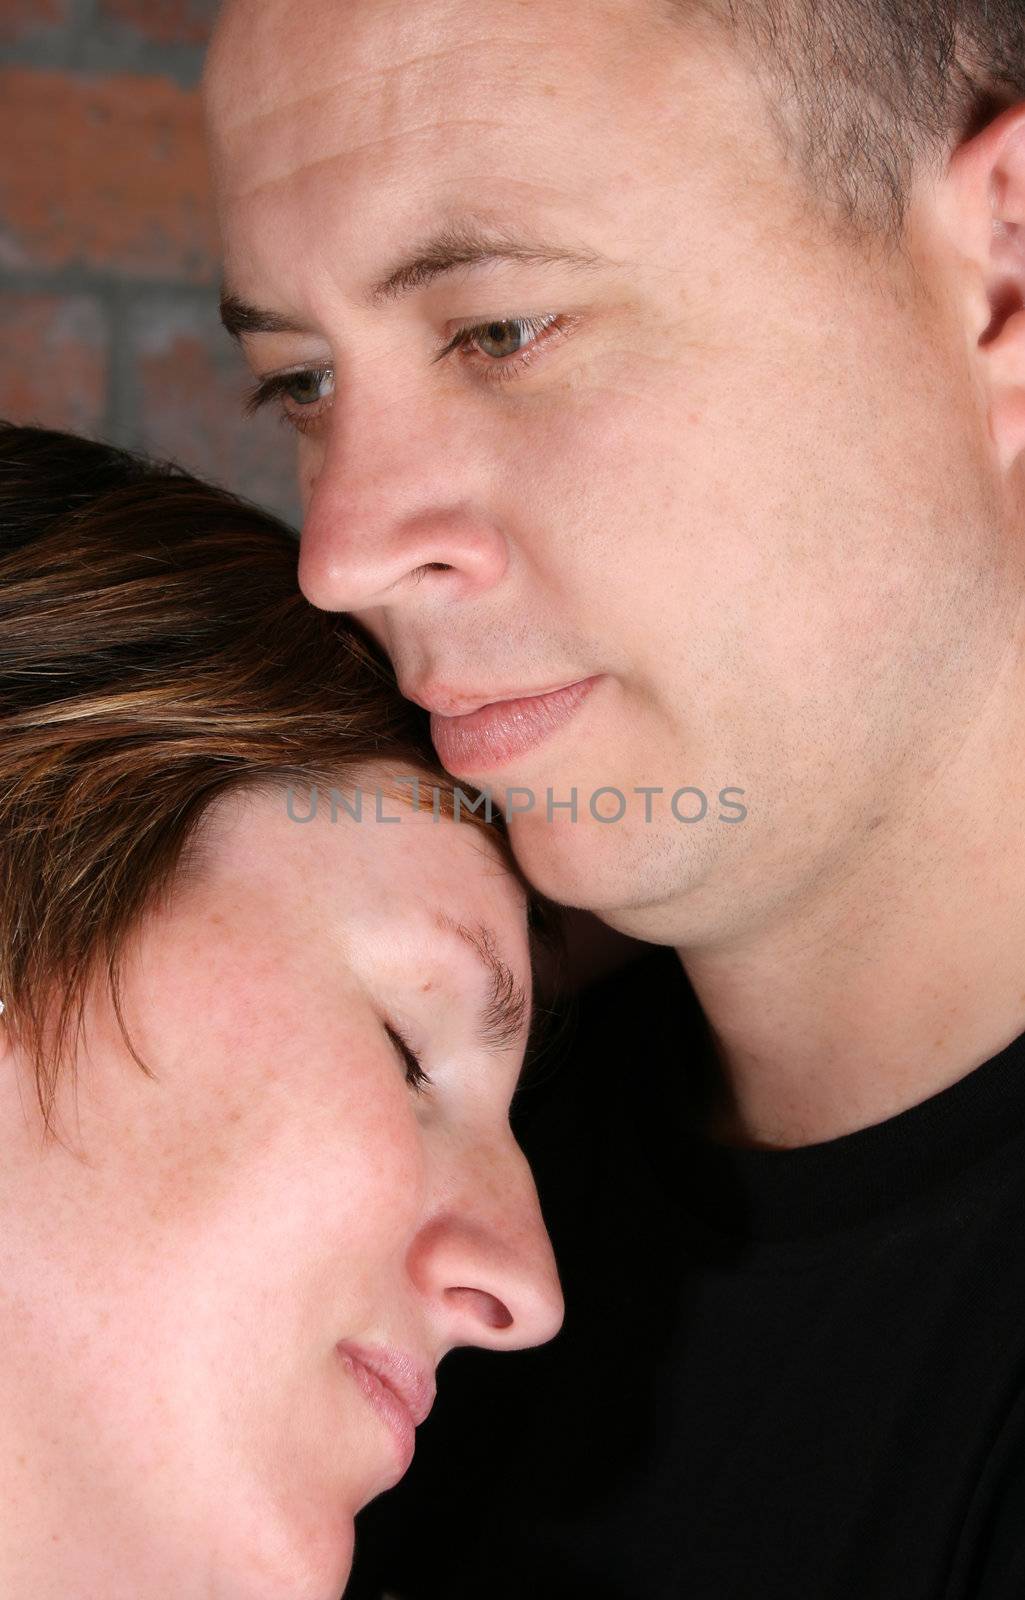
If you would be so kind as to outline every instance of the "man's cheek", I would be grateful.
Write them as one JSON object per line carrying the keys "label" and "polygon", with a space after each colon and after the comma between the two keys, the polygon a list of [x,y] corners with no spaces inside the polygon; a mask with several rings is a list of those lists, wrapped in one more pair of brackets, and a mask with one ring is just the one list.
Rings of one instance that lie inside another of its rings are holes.
{"label": "man's cheek", "polygon": [[301,509],[304,522],[308,514],[323,463],[324,455],[323,446],[317,441],[297,436],[297,475]]}

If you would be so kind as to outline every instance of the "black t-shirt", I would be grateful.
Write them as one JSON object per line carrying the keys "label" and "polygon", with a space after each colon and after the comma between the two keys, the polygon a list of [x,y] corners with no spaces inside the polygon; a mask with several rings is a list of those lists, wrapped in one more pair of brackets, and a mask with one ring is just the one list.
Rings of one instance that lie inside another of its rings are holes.
{"label": "black t-shirt", "polygon": [[898,1600],[1025,1600],[1025,1037],[938,1095],[884,1123],[823,1144],[790,1151],[735,1150],[708,1142],[695,1130],[711,1060],[702,1016],[674,955],[658,951],[583,997],[565,1056],[517,1105],[517,1133],[534,1167],[568,1302],[564,1329],[549,1346],[514,1354],[456,1351],[439,1368],[439,1397],[406,1480],[357,1519],[357,1564],[345,1600],[458,1600]]}

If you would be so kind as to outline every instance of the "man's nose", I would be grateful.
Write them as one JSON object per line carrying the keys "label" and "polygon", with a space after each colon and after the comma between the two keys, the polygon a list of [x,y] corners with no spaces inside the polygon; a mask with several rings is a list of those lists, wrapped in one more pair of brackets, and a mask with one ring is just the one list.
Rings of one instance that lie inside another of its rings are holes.
{"label": "man's nose", "polygon": [[414,1242],[406,1265],[417,1288],[427,1299],[443,1350],[472,1344],[495,1349],[519,1349],[547,1342],[560,1330],[565,1310],[557,1269],[529,1166],[510,1135],[499,1147],[491,1146],[482,1161],[480,1151],[467,1166],[449,1199],[423,1227]]}
{"label": "man's nose", "polygon": [[487,507],[486,457],[440,415],[409,419],[392,407],[381,417],[366,420],[362,429],[354,418],[343,426],[333,419],[330,442],[304,484],[305,509],[299,568],[299,586],[312,604],[330,611],[363,612],[425,600],[433,602],[472,598],[500,580],[509,559],[504,533]]}

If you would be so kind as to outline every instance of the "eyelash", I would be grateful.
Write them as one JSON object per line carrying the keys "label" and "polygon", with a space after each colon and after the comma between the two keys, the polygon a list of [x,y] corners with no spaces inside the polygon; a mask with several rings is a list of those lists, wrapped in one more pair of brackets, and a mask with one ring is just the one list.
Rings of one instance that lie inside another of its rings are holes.
{"label": "eyelash", "polygon": [[[532,338],[524,348],[506,357],[464,357],[468,365],[480,369],[482,381],[489,383],[509,381],[526,369],[549,344],[565,337],[571,320],[557,313],[533,318],[496,318],[464,327],[431,359],[434,363],[460,351],[470,352],[474,342],[493,328],[511,327],[525,330]],[[302,433],[309,433],[332,404],[328,397],[318,410],[311,405],[294,412],[287,407],[287,389],[302,378],[320,383],[333,375],[329,366],[314,366],[274,375],[258,381],[247,395],[244,406],[248,416],[277,400],[283,419]]]}
{"label": "eyelash", "polygon": [[403,1036],[391,1024],[385,1024],[385,1030],[406,1070],[406,1082],[419,1093],[423,1093],[426,1088],[433,1087],[433,1081],[423,1068],[419,1059]]}
{"label": "eyelash", "polygon": [[469,365],[482,368],[485,382],[507,381],[532,363],[541,349],[566,335],[569,319],[557,314],[549,314],[539,317],[529,318],[495,318],[460,329],[444,348],[432,359],[436,362],[457,351],[471,349],[475,340],[492,329],[510,327],[526,330],[532,338],[521,350],[503,358],[485,357],[472,361],[467,357]]}

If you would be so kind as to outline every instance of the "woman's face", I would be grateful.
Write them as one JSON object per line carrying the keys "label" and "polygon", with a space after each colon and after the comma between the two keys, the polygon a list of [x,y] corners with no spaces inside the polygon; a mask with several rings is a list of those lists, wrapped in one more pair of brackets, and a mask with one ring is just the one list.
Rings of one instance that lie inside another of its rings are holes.
{"label": "woman's face", "polygon": [[[355,1512],[398,1479],[408,1464],[408,1415],[379,1399],[357,1353],[418,1389],[423,1411],[440,1358],[458,1344],[509,1350],[550,1339],[563,1316],[557,1275],[529,1172],[506,1121],[523,1056],[530,982],[523,896],[480,830],[388,801],[375,821],[371,778],[365,781],[363,822],[330,810],[323,790],[311,822],[307,795],[235,795],[212,812],[201,871],[182,880],[171,903],[143,921],[125,970],[125,1015],[134,1045],[158,1081],[149,1081],[128,1056],[106,995],[91,995],[76,1079],[61,1092],[58,1143],[42,1144],[27,1069],[11,1048],[0,1081],[0,1499],[0,1574],[5,1592],[128,1600],[337,1600],[350,1567]],[[432,1081],[421,1089],[391,1030],[403,1035]]]}

